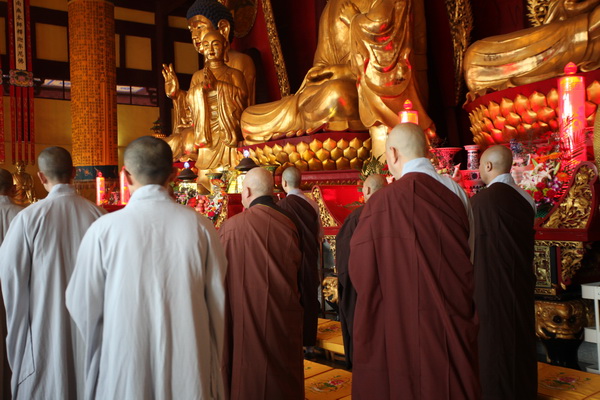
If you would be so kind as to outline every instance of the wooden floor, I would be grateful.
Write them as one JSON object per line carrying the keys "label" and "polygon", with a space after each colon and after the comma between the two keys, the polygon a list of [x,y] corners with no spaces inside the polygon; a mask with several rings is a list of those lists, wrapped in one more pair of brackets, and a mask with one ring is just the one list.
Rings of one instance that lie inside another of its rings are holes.
{"label": "wooden floor", "polygon": [[[543,363],[538,363],[538,399],[545,400],[593,400],[600,400],[600,375],[554,366]],[[319,363],[305,360],[305,398],[311,400],[334,400],[351,398],[351,392],[352,372]],[[322,349],[329,360],[343,360],[344,351],[340,323],[335,321],[320,319],[318,327],[317,346]]]}

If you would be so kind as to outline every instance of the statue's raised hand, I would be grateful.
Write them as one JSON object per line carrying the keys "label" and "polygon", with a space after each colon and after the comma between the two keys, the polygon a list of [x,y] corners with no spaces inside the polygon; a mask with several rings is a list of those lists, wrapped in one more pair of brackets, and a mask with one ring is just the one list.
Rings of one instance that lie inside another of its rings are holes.
{"label": "statue's raised hand", "polygon": [[171,98],[176,97],[179,91],[179,83],[173,67],[172,63],[168,65],[163,64],[162,74],[165,80],[165,91],[167,96]]}
{"label": "statue's raised hand", "polygon": [[210,68],[204,67],[204,72],[203,89],[208,90],[212,90],[216,88],[217,84],[217,80],[214,74],[211,70]]}

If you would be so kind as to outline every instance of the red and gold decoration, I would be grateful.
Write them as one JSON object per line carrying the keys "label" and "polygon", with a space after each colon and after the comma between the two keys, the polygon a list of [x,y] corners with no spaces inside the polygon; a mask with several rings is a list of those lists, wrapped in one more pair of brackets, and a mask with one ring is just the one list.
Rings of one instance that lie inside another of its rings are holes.
{"label": "red and gold decoration", "polygon": [[[9,61],[10,65],[9,75],[11,118],[12,144],[11,148],[13,163],[22,159],[26,164],[35,162],[34,109],[34,101],[30,20],[30,0],[8,0]],[[5,157],[2,139],[2,148],[0,152],[0,159],[3,164]]]}
{"label": "red and gold decoration", "polygon": [[[533,141],[546,132],[558,132],[561,126],[561,121],[559,117],[561,99],[557,78],[543,81],[490,93],[467,102],[464,107],[469,114],[474,143],[481,145],[482,150],[494,144],[508,143],[512,138],[521,141]],[[585,79],[584,127],[592,127],[600,99],[600,70],[575,75]],[[581,94],[581,85],[577,90]],[[581,113],[580,105],[577,112]]]}
{"label": "red and gold decoration", "polygon": [[[114,4],[105,0],[70,0],[68,4],[69,26],[69,48],[70,58],[72,133],[73,143],[73,162],[77,169],[76,180],[90,180],[90,170],[103,169],[106,178],[118,180],[117,157],[116,82]],[[107,174],[106,166],[110,166],[111,176]]]}

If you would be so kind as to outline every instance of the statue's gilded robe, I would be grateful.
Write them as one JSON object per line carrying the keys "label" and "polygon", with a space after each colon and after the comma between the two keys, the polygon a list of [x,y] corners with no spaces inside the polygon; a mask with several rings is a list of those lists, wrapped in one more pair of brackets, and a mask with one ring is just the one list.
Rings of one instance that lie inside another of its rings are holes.
{"label": "statue's gilded robe", "polygon": [[218,80],[215,90],[207,91],[203,90],[202,84],[193,85],[187,95],[187,102],[192,105],[191,112],[192,119],[195,130],[195,144],[198,149],[198,156],[196,164],[197,169],[210,169],[222,166],[235,166],[237,162],[237,144],[241,137],[239,121],[246,102],[245,94],[241,89],[230,83]]}
{"label": "statue's gilded robe", "polygon": [[[381,123],[394,127],[398,121],[397,112],[401,110],[405,100],[410,98],[416,110],[420,111],[420,125],[424,128],[430,127],[431,123],[422,106],[408,59],[412,57],[413,43],[412,3],[419,4],[418,18],[421,22],[422,9],[420,0],[353,0],[354,4],[361,12],[351,17],[349,26],[342,21],[345,0],[332,0],[327,3],[321,17],[319,27],[319,40],[313,64],[297,93],[274,102],[248,107],[242,116],[242,131],[246,144],[260,143],[269,140],[311,133],[321,128],[334,131],[359,130]],[[419,28],[424,30],[424,25],[420,22]],[[421,39],[418,46],[423,47]]]}

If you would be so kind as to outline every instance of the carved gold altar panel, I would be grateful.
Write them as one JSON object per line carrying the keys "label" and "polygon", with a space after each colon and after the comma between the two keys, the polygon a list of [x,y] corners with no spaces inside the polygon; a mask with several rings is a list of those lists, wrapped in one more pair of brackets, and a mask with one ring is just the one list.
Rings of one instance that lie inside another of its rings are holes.
{"label": "carved gold altar panel", "polygon": [[[592,245],[599,238],[598,225],[598,216],[596,192],[598,182],[597,169],[595,165],[589,162],[582,162],[575,168],[567,191],[546,217],[536,222],[536,239],[534,259],[534,271],[537,279],[536,288],[536,294],[540,295],[555,296],[568,289],[574,283],[590,282],[600,278],[599,273],[598,263],[593,260],[596,251]],[[585,254],[589,254],[588,260],[584,262]]]}

